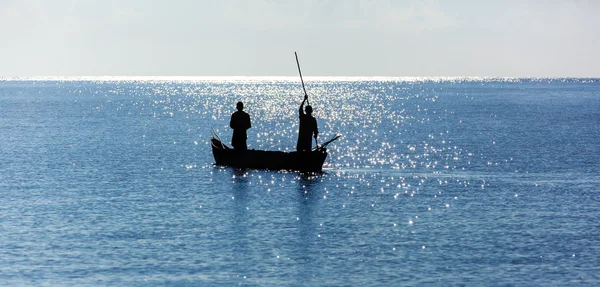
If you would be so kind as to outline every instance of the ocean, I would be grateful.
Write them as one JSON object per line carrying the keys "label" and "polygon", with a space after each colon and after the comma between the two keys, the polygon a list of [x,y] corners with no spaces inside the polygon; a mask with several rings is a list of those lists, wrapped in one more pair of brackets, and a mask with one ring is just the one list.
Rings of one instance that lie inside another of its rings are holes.
{"label": "ocean", "polygon": [[298,78],[188,78],[2,78],[0,86],[0,286],[450,286],[599,286],[600,278],[600,79],[476,78],[308,78],[305,82],[318,124],[320,143],[340,133],[341,138],[330,144],[323,174],[237,169],[215,166],[209,143],[212,129],[228,144],[232,136],[228,123],[237,101],[242,101],[253,122],[248,132],[248,149],[294,151],[297,137],[298,109],[304,95]]}

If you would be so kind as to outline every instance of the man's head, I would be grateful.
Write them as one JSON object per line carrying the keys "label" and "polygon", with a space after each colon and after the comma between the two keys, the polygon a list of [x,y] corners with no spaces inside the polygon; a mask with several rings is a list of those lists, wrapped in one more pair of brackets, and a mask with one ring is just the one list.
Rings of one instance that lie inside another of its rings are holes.
{"label": "man's head", "polygon": [[238,102],[236,106],[236,107],[238,111],[242,111],[243,109],[243,104],[242,102]]}
{"label": "man's head", "polygon": [[309,105],[308,104],[305,108],[305,112],[310,115],[311,115],[313,110],[311,106]]}

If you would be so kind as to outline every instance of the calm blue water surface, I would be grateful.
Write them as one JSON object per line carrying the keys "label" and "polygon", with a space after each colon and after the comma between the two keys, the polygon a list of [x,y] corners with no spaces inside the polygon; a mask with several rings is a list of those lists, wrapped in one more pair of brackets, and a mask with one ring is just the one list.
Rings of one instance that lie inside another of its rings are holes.
{"label": "calm blue water surface", "polygon": [[318,286],[485,285],[554,286],[600,286],[600,79],[309,79],[306,84],[319,125],[321,142],[339,133],[343,137],[330,145],[325,174],[313,176],[290,172],[258,171],[215,167],[208,140],[213,127],[227,143],[231,137],[228,121],[237,101],[242,100],[252,120],[248,143],[251,149],[294,150],[298,123],[297,110],[303,95],[297,79],[83,79],[0,79],[0,285],[73,285]]}

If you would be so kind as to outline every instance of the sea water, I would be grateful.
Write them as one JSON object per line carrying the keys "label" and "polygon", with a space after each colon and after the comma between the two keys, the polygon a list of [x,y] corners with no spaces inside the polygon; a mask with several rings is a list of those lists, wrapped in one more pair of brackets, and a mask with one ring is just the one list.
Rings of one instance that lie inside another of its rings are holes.
{"label": "sea water", "polygon": [[320,143],[340,133],[341,138],[331,143],[323,174],[233,169],[215,166],[210,146],[212,128],[227,144],[232,137],[228,123],[237,101],[242,101],[253,122],[248,132],[249,149],[293,151],[297,140],[298,110],[304,94],[297,78],[4,78],[0,82],[0,285],[121,286],[125,285],[244,286],[401,286],[405,285],[600,286],[600,79],[378,78],[310,78],[305,82],[318,123]]}

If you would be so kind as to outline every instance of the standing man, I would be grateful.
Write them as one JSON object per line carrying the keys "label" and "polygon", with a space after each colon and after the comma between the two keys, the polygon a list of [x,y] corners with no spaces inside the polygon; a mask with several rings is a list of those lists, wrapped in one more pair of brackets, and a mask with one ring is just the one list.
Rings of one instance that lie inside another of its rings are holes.
{"label": "standing man", "polygon": [[247,150],[247,142],[246,144],[247,137],[246,133],[247,129],[251,128],[251,124],[250,117],[247,113],[243,111],[243,102],[238,102],[236,106],[237,111],[232,114],[230,122],[230,126],[233,130],[232,145],[235,150]]}
{"label": "standing man", "polygon": [[312,115],[312,107],[309,105],[306,106],[305,111],[303,111],[304,104],[308,99],[308,95],[305,94],[304,99],[299,109],[299,131],[297,145],[297,151],[306,151],[310,152],[312,149],[312,141],[313,133],[316,140],[318,133],[318,129],[316,119]]}

